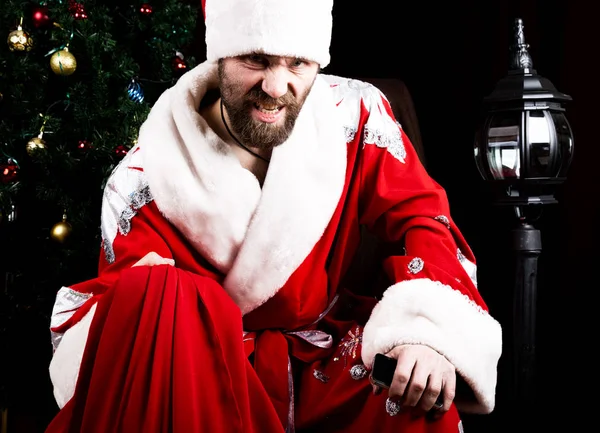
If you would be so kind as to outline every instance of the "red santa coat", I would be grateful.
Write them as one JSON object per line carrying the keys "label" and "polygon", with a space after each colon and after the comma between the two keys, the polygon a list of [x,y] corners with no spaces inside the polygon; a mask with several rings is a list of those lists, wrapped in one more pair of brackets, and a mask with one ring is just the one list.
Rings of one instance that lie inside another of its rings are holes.
{"label": "red santa coat", "polygon": [[[97,278],[62,288],[57,295],[51,327],[55,349],[50,371],[60,412],[47,431],[265,432],[296,431],[330,432],[397,431],[457,432],[462,429],[457,410],[487,414],[494,408],[497,364],[501,351],[501,330],[477,290],[475,258],[452,219],[444,189],[428,176],[382,93],[371,84],[319,74],[288,140],[274,150],[263,188],[196,111],[207,91],[217,86],[216,64],[204,63],[186,74],[158,100],[140,131],[138,143],[113,172],[105,188],[102,215],[103,250]],[[385,411],[385,396],[372,396],[367,376],[375,354],[402,344],[426,344],[449,359],[472,392],[457,396],[452,410],[436,422],[403,414],[391,418]],[[392,284],[380,296],[369,288],[348,288],[343,280],[359,245],[362,225],[386,241],[403,246],[405,254],[389,256],[383,264]],[[175,266],[131,267],[151,250],[175,261]]]}

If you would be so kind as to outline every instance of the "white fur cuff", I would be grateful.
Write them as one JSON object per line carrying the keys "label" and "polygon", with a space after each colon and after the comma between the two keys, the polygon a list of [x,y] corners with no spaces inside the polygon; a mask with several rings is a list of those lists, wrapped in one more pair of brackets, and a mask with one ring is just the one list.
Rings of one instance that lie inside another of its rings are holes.
{"label": "white fur cuff", "polygon": [[502,342],[501,325],[485,311],[460,292],[442,283],[423,278],[400,282],[387,289],[381,301],[376,305],[364,329],[362,352],[363,363],[371,368],[375,353],[385,353],[398,345],[407,344],[422,344],[431,347],[446,357],[455,367],[457,371],[475,393],[476,401],[455,401],[459,410],[472,413],[490,413],[494,408],[498,361],[501,354]]}
{"label": "white fur cuff", "polygon": [[55,351],[51,360],[49,368],[50,376],[54,389],[53,388],[54,397],[60,409],[71,399],[74,394],[84,351],[93,317],[96,310],[97,304],[94,304],[83,318],[64,333],[60,344]]}

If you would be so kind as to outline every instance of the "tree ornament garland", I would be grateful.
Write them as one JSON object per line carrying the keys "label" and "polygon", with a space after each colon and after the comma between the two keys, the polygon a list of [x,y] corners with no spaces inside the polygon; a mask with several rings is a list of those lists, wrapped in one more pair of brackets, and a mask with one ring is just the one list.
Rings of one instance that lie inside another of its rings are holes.
{"label": "tree ornament garland", "polygon": [[35,156],[38,152],[46,150],[46,143],[43,137],[46,124],[49,118],[41,114],[40,115],[43,119],[43,123],[40,129],[38,136],[31,138],[26,145],[26,150],[29,156]]}
{"label": "tree ornament garland", "polygon": [[7,39],[7,43],[10,51],[25,52],[30,51],[33,47],[33,39],[27,32],[23,30],[22,24],[24,19],[21,16],[20,22],[16,30],[10,32]]}
{"label": "tree ornament garland", "polygon": [[43,5],[33,7],[32,20],[33,24],[35,28],[42,29],[48,28],[53,24],[49,16],[49,12],[48,7]]}
{"label": "tree ornament garland", "polygon": [[77,66],[77,61],[74,55],[70,52],[67,44],[64,48],[58,50],[53,53],[50,59],[50,66],[52,70],[56,75],[63,76],[69,76],[73,74],[76,70]]}
{"label": "tree ornament garland", "polygon": [[183,55],[181,52],[177,51],[175,55],[172,60],[172,64],[174,75],[179,76],[186,72],[187,72],[188,68]]}
{"label": "tree ornament garland", "polygon": [[144,99],[144,93],[142,88],[140,84],[134,79],[132,79],[127,88],[127,91],[129,98],[133,101],[138,103],[142,103]]}
{"label": "tree ornament garland", "polygon": [[72,228],[71,224],[67,220],[66,210],[63,214],[62,221],[58,222],[52,227],[50,232],[51,238],[55,241],[59,243],[65,243],[70,236],[72,232]]}
{"label": "tree ornament garland", "polygon": [[139,8],[141,14],[147,16],[151,15],[153,11],[152,5],[151,5],[148,3],[144,3],[140,6],[140,10]]}
{"label": "tree ornament garland", "polygon": [[122,145],[120,145],[115,148],[115,154],[116,154],[118,158],[122,158],[127,155],[127,154],[129,150],[126,146]]}
{"label": "tree ornament garland", "polygon": [[77,148],[80,152],[84,153],[92,149],[92,144],[87,140],[79,140],[77,146]]}
{"label": "tree ornament garland", "polygon": [[69,10],[74,19],[79,20],[84,20],[88,18],[88,15],[83,4],[76,2],[72,0],[69,0],[68,10]]}
{"label": "tree ornament garland", "polygon": [[44,139],[42,137],[43,133],[41,133],[37,136],[32,138],[27,142],[26,149],[27,153],[31,156],[35,156],[38,152],[46,150],[46,143]]}
{"label": "tree ornament garland", "polygon": [[4,184],[15,182],[18,178],[19,166],[16,160],[8,156],[4,161],[0,160],[0,182]]}

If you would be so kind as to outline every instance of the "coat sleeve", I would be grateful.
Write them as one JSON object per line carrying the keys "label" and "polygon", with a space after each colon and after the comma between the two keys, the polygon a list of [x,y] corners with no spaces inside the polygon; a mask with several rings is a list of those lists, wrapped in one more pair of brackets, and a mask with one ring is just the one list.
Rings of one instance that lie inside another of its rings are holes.
{"label": "coat sleeve", "polygon": [[122,270],[129,268],[148,253],[153,251],[166,258],[174,258],[165,241],[157,231],[156,226],[161,224],[162,218],[152,200],[142,169],[138,148],[134,148],[120,163],[109,178],[104,189],[101,219],[102,247],[100,252],[99,265],[97,277],[60,288],[56,296],[51,318],[50,326],[53,346],[55,351],[65,331],[82,319],[102,294],[116,282]]}
{"label": "coat sleeve", "polygon": [[49,368],[50,378],[53,385],[53,393],[60,409],[69,401],[74,392],[89,331],[95,312],[97,302],[109,288],[116,283],[122,271],[129,268],[148,253],[153,251],[165,258],[172,258],[172,254],[163,238],[159,234],[156,229],[162,220],[147,187],[137,153],[135,148],[119,164],[108,179],[103,196],[101,223],[102,243],[97,277],[68,286],[64,286],[57,292],[51,318],[50,328],[53,353]]}
{"label": "coat sleeve", "polygon": [[449,204],[444,189],[429,176],[405,133],[394,118],[388,100],[374,87],[370,99],[363,98],[361,135],[359,221],[386,242],[403,243],[404,254],[385,258],[384,268],[393,284],[386,289],[381,299],[373,310],[364,330],[362,358],[367,366],[371,366],[376,353],[385,353],[396,346],[404,344],[424,344],[439,352],[454,364],[459,375],[472,391],[468,398],[458,395],[455,401],[461,411],[476,413],[490,413],[494,407],[498,360],[501,354],[502,338],[500,325],[489,313],[488,308],[477,288],[476,261],[471,250],[451,217]]}

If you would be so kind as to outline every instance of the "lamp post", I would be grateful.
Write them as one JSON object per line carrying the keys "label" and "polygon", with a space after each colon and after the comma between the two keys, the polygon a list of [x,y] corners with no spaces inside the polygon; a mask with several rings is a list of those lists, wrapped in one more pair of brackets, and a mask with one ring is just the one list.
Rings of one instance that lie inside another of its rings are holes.
{"label": "lamp post", "polygon": [[515,254],[515,283],[513,297],[513,347],[514,401],[517,410],[532,410],[535,405],[534,390],[537,265],[542,248],[540,231],[533,224],[539,216],[542,206],[557,203],[555,193],[558,186],[566,180],[566,174],[572,159],[574,147],[573,133],[565,114],[564,104],[571,101],[571,97],[557,91],[551,82],[537,74],[528,51],[529,45],[525,43],[523,20],[516,18],[514,28],[514,42],[511,48],[510,67],[507,76],[500,80],[491,94],[484,99],[485,118],[475,138],[474,154],[477,167],[482,177],[493,190],[496,205],[513,207],[517,225],[511,232],[511,247]]}

